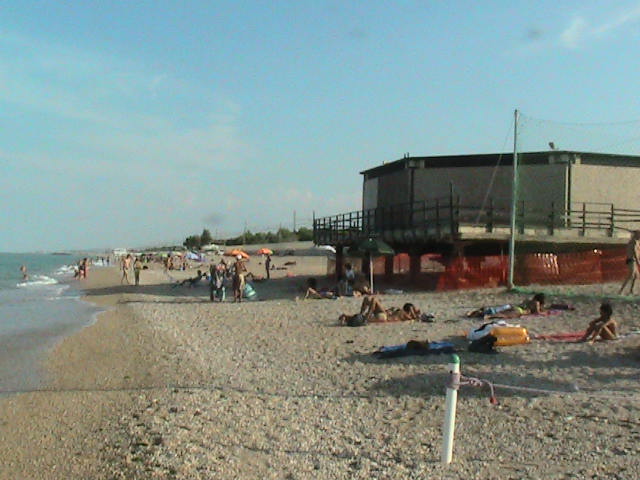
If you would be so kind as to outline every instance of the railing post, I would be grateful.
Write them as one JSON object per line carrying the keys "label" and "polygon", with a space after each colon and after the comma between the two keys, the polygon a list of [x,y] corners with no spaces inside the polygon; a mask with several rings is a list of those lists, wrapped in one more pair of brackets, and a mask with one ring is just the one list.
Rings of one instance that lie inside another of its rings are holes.
{"label": "railing post", "polygon": [[493,198],[492,196],[489,200],[489,208],[487,216],[486,231],[486,232],[491,233],[493,232],[494,224],[494,207]]}
{"label": "railing post", "polygon": [[551,202],[551,211],[549,217],[548,235],[554,235],[554,227],[555,211],[555,207],[554,202]]}
{"label": "railing post", "polygon": [[449,235],[453,235],[454,216],[454,212],[453,195],[451,191],[450,190],[449,201]]}
{"label": "railing post", "polygon": [[457,235],[459,232],[459,228],[460,208],[460,194],[456,195],[456,203],[455,214],[453,219],[452,228],[452,235]]}
{"label": "railing post", "polygon": [[613,237],[615,229],[615,213],[614,204],[611,204],[610,211],[610,224],[608,232],[608,237]]}
{"label": "railing post", "polygon": [[586,232],[586,204],[587,203],[583,202],[582,207],[582,222],[581,235],[584,236],[585,236]]}
{"label": "railing post", "polygon": [[440,223],[440,216],[439,199],[436,198],[435,203],[435,207],[436,213],[435,211],[436,223],[436,234],[438,238],[441,236]]}

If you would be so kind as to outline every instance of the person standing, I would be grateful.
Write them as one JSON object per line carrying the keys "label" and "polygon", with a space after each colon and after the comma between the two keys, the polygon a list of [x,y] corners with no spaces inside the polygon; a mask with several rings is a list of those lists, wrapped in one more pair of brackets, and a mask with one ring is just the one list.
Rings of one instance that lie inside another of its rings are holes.
{"label": "person standing", "polygon": [[628,274],[620,289],[619,294],[622,294],[626,286],[630,282],[629,294],[633,295],[633,291],[636,281],[640,274],[640,230],[636,230],[631,235],[631,237],[627,245],[627,251],[626,262],[628,269]]}
{"label": "person standing", "polygon": [[243,261],[241,255],[237,255],[236,260],[234,264],[233,271],[233,282],[234,302],[241,302],[244,288],[245,286],[245,279],[246,267]]}
{"label": "person standing", "polygon": [[210,292],[210,298],[212,302],[217,299],[221,302],[225,301],[226,297],[226,292],[225,283],[227,275],[227,266],[223,259],[219,264],[211,267]]}
{"label": "person standing", "polygon": [[122,259],[121,264],[122,273],[121,284],[122,284],[126,281],[127,284],[130,284],[129,271],[131,267],[131,254],[128,254]]}
{"label": "person standing", "polygon": [[134,277],[135,285],[138,286],[140,282],[140,274],[143,266],[140,257],[136,257],[136,259],[133,266],[134,273]]}
{"label": "person standing", "polygon": [[267,279],[270,279],[270,275],[271,263],[272,262],[270,254],[267,254],[265,262],[266,276]]}
{"label": "person standing", "polygon": [[28,281],[29,277],[28,275],[27,268],[25,265],[21,265],[20,270],[22,274],[22,278],[24,282]]}

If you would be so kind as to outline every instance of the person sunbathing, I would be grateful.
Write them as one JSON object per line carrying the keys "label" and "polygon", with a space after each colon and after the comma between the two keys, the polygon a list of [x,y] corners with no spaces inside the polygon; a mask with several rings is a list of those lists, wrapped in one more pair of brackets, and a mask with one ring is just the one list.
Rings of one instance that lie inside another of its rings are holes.
{"label": "person sunbathing", "polygon": [[538,293],[528,300],[519,305],[509,305],[509,307],[497,313],[489,314],[484,316],[485,319],[503,318],[517,318],[524,315],[539,314],[544,312],[545,295],[542,293]]}
{"label": "person sunbathing", "polygon": [[[393,307],[388,309],[384,307],[378,298],[374,295],[367,295],[363,300],[359,314],[355,314],[362,316],[370,323],[380,323],[418,320],[421,315],[420,310],[410,303],[406,303],[401,309]],[[339,317],[340,323],[346,323],[351,318],[356,316],[344,314]]]}
{"label": "person sunbathing", "polygon": [[584,335],[580,341],[594,343],[599,338],[603,340],[613,340],[617,338],[617,322],[612,318],[612,307],[608,302],[603,302],[600,307],[600,316],[592,321],[590,322]]}
{"label": "person sunbathing", "polygon": [[333,290],[327,289],[317,289],[317,282],[315,278],[309,278],[307,281],[307,289],[305,294],[304,299],[312,298],[313,299],[336,299],[338,298],[336,294]]}
{"label": "person sunbathing", "polygon": [[178,286],[186,286],[190,288],[195,286],[195,285],[201,281],[201,279],[206,275],[200,270],[198,270],[196,276],[194,277],[185,279],[173,285],[174,288]]}

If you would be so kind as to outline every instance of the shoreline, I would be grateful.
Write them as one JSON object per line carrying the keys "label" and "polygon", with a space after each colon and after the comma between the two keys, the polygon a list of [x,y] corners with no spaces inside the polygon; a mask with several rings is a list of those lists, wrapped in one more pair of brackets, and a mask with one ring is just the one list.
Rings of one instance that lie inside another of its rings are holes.
{"label": "shoreline", "polygon": [[[540,342],[500,349],[499,355],[461,353],[463,374],[509,385],[526,386],[563,392],[547,395],[498,390],[499,406],[490,406],[486,392],[466,387],[460,391],[453,465],[444,470],[439,463],[446,357],[433,356],[378,360],[369,355],[378,347],[420,339],[461,341],[459,334],[478,322],[460,317],[467,307],[516,301],[521,295],[491,289],[448,292],[419,292],[381,297],[385,305],[400,305],[408,300],[435,315],[435,323],[374,324],[361,328],[338,327],[337,314],[359,309],[360,298],[295,301],[296,289],[305,276],[256,284],[264,302],[210,303],[207,288],[172,288],[159,269],[143,274],[141,287],[120,286],[117,267],[91,271],[82,299],[111,308],[99,314],[96,322],[64,340],[49,357],[53,391],[22,394],[2,402],[0,453],[7,461],[0,478],[40,478],[39,472],[48,471],[48,478],[328,478],[561,478],[568,476],[610,478],[639,476],[640,398],[638,383],[640,335],[592,345]],[[616,291],[617,284],[558,287],[558,291],[589,293],[573,310],[554,316],[521,320],[532,333],[578,330],[594,315],[601,297]],[[640,329],[637,302],[616,303],[615,311],[624,332]],[[298,259],[298,275],[307,271],[304,259]],[[189,278],[191,272],[172,272],[172,277]]]}

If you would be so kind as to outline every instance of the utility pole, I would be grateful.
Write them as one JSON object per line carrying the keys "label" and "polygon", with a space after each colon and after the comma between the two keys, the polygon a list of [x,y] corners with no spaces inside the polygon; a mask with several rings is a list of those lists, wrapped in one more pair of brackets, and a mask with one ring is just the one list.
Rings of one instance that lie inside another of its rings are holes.
{"label": "utility pole", "polygon": [[518,125],[519,113],[517,108],[514,113],[514,139],[513,162],[512,196],[510,229],[509,254],[508,288],[511,289],[514,287],[514,275],[515,253],[516,220],[517,212],[518,180]]}
{"label": "utility pole", "polygon": [[293,214],[293,231],[295,234],[296,230],[296,212],[294,209]]}

